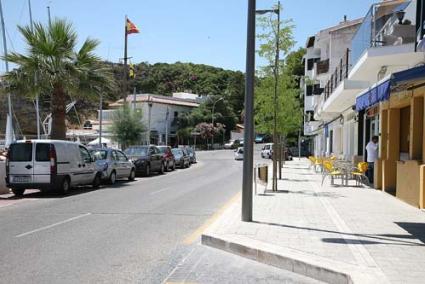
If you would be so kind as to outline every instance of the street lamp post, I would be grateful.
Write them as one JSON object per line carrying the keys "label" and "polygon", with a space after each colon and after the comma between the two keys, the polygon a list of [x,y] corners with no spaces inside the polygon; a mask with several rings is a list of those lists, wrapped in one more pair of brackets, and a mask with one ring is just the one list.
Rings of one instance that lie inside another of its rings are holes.
{"label": "street lamp post", "polygon": [[242,195],[242,216],[241,220],[245,222],[251,222],[252,220],[253,171],[253,155],[254,133],[254,120],[253,122],[254,111],[253,107],[254,103],[254,89],[255,67],[255,20],[256,0],[248,0],[247,36],[246,65],[245,101],[244,137],[244,153],[243,172]]}
{"label": "street lamp post", "polygon": [[257,10],[256,13],[262,15],[268,13],[277,13],[277,21],[278,23],[276,35],[276,47],[275,62],[274,75],[275,79],[274,90],[274,111],[273,134],[273,174],[272,187],[273,191],[277,191],[277,162],[278,150],[280,153],[281,149],[277,147],[278,143],[277,130],[277,109],[278,105],[277,100],[278,86],[279,64],[280,39],[280,13],[281,5],[279,0],[278,3],[278,8],[269,10]]}
{"label": "street lamp post", "polygon": [[[222,96],[221,98],[220,98],[213,103],[212,110],[212,126],[214,129],[214,112],[216,103],[224,99],[223,98]],[[212,148],[214,151],[214,133],[213,131],[212,140]]]}

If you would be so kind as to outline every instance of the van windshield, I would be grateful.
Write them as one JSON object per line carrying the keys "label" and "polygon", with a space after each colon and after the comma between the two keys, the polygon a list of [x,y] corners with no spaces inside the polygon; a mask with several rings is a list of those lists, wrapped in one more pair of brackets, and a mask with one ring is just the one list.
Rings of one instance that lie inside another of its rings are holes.
{"label": "van windshield", "polygon": [[32,143],[16,143],[18,144],[13,144],[10,146],[9,153],[9,160],[13,162],[27,162],[32,160]]}

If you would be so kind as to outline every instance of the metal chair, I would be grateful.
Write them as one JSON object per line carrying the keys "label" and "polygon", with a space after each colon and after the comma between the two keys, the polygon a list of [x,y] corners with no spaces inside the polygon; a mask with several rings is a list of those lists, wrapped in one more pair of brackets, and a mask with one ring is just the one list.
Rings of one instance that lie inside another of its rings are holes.
{"label": "metal chair", "polygon": [[343,182],[343,179],[344,173],[342,170],[335,167],[332,161],[328,160],[324,160],[323,163],[323,167],[322,186],[323,186],[324,181],[327,176],[330,176],[331,178],[331,183],[333,186],[334,182],[334,177],[340,177],[342,182]]}
{"label": "metal chair", "polygon": [[366,173],[368,169],[368,163],[366,162],[359,162],[357,165],[357,167],[353,169],[353,171],[351,173],[353,177],[355,177],[356,182],[356,186],[358,186],[364,183],[368,185],[370,185],[370,183],[368,177],[367,178]]}

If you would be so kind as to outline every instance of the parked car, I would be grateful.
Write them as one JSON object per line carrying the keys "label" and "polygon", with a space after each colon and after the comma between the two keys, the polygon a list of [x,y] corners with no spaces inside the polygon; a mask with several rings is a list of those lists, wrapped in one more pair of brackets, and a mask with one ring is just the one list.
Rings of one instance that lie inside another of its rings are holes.
{"label": "parked car", "polygon": [[189,146],[181,145],[182,146],[178,146],[180,147],[178,148],[185,149],[190,158],[190,163],[192,164],[197,162],[196,158],[196,154],[194,149],[193,148]]}
{"label": "parked car", "polygon": [[114,149],[110,148],[103,148],[99,149],[94,149],[90,150],[90,151],[96,162],[97,171],[102,173],[102,181],[106,181],[110,184],[114,184],[117,179],[122,179],[124,178],[132,181],[135,179],[136,171],[134,164],[128,158],[124,153],[119,150]]}
{"label": "parked car", "polygon": [[271,136],[267,134],[257,134],[255,138],[255,143],[267,143],[271,142]]}
{"label": "parked car", "polygon": [[165,163],[164,158],[160,151],[157,147],[153,145],[147,146],[132,146],[126,149],[124,152],[133,162],[135,166],[136,170],[136,175],[139,174],[146,176],[150,176],[152,172],[158,172],[162,175],[165,171]]}
{"label": "parked car", "polygon": [[176,166],[175,158],[171,150],[171,147],[167,146],[158,146],[158,148],[163,155],[163,156],[165,163],[165,169],[166,171],[175,170]]}
{"label": "parked car", "polygon": [[16,196],[22,196],[26,189],[39,189],[42,191],[53,191],[65,194],[74,186],[91,185],[95,188],[99,187],[101,180],[101,173],[97,172],[95,161],[86,147],[78,143],[66,141],[54,140],[23,140],[15,142],[10,145],[6,162],[6,183]]}
{"label": "parked car", "polygon": [[224,148],[227,149],[236,149],[241,146],[241,140],[237,139],[233,140],[229,140],[229,142],[224,144]]}
{"label": "parked car", "polygon": [[176,166],[180,168],[186,168],[190,167],[190,158],[188,154],[186,153],[184,149],[178,148],[174,148],[173,147],[172,152],[175,158]]}
{"label": "parked car", "polygon": [[236,151],[235,149],[235,160],[243,160],[243,151],[244,151],[243,147],[239,147]]}
{"label": "parked car", "polygon": [[272,157],[273,147],[273,143],[268,143],[266,144],[262,147],[261,156],[263,158],[271,159]]}

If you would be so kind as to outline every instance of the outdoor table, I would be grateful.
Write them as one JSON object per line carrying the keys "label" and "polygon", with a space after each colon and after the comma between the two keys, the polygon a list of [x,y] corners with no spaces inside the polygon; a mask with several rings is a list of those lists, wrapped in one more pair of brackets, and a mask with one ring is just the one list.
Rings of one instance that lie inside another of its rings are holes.
{"label": "outdoor table", "polygon": [[353,168],[353,164],[351,161],[343,160],[336,160],[334,161],[335,167],[339,168],[344,174],[345,184],[347,187],[348,185],[348,178]]}

